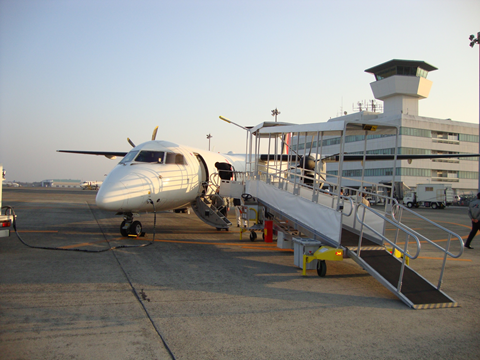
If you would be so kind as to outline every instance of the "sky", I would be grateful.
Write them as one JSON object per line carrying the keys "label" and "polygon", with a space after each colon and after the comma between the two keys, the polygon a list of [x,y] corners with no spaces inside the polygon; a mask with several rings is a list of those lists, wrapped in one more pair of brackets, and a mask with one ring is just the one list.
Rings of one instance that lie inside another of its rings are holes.
{"label": "sky", "polygon": [[137,144],[150,140],[154,126],[159,126],[157,138],[208,150],[207,134],[212,134],[211,147],[213,151],[245,153],[245,135],[243,130],[219,120],[219,114],[245,126],[273,120],[271,110],[279,108],[278,120],[295,123],[323,122],[340,115],[343,111],[352,112],[354,103],[374,99],[370,86],[375,77],[364,70],[392,59],[422,60],[438,68],[427,76],[433,83],[429,98],[419,101],[420,115],[430,117],[475,123],[479,123],[479,46],[469,47],[469,36],[480,31],[480,1],[474,0],[330,1],[292,0],[196,0],[153,1],[97,0],[0,0],[0,161],[7,172],[7,180],[28,182],[57,179],[101,180],[120,161],[98,156],[57,153],[58,149],[83,150],[130,151],[127,136]]}

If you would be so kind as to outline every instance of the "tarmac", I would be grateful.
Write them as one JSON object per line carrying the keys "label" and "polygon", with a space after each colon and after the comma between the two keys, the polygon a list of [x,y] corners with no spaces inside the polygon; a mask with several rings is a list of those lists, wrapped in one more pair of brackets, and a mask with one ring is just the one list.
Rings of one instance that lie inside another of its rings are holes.
{"label": "tarmac", "polygon": [[[26,247],[12,231],[10,238],[0,238],[0,359],[192,359],[480,359],[480,236],[472,241],[473,250],[466,249],[461,258],[447,261],[442,290],[459,303],[460,307],[424,310],[412,310],[350,259],[327,263],[327,276],[319,278],[314,270],[308,270],[306,277],[294,264],[292,251],[261,240],[251,242],[247,235],[240,240],[238,228],[220,232],[205,224],[193,214],[158,213],[156,217],[155,238],[153,244],[154,214],[140,215],[146,236],[138,239],[123,239],[118,231],[122,217],[98,209],[95,204],[95,191],[83,191],[79,189],[4,188],[3,205],[13,206],[17,215],[17,230],[22,239],[31,246],[89,250],[109,250],[104,252],[54,251]],[[466,238],[471,227],[465,208],[450,207],[444,210],[420,209],[414,210]],[[427,279],[438,278],[441,259],[427,248],[425,255],[410,264]],[[432,239],[445,243],[445,235],[434,229],[427,229]],[[149,246],[108,249],[114,246],[143,244]],[[452,253],[459,250],[459,244],[452,244]],[[411,228],[424,228],[412,221]]]}

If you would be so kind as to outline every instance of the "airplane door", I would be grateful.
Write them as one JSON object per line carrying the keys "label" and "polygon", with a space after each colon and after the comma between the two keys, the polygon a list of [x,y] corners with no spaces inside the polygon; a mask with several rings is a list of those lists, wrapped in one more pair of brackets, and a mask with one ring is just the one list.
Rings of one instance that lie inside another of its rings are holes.
{"label": "airplane door", "polygon": [[199,167],[199,183],[201,191],[205,190],[206,192],[206,187],[201,186],[202,183],[207,185],[209,176],[208,168],[205,161],[201,155],[197,154],[195,154],[200,166]]}

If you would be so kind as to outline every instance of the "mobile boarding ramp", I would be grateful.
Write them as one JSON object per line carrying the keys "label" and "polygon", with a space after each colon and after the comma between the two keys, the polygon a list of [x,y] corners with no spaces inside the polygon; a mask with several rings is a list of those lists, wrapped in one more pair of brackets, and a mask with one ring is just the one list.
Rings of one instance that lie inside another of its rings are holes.
{"label": "mobile boarding ramp", "polygon": [[[246,167],[246,193],[256,197],[279,226],[286,223],[304,236],[317,240],[326,246],[340,249],[371,274],[409,306],[416,309],[440,307],[454,307],[458,304],[441,292],[440,287],[445,267],[445,260],[440,270],[441,275],[438,285],[434,286],[407,264],[418,257],[421,250],[420,240],[435,244],[414,231],[391,215],[392,210],[399,209],[392,187],[382,199],[383,208],[373,209],[365,205],[364,195],[372,195],[371,190],[383,185],[367,181],[366,172],[375,163],[367,153],[367,140],[368,136],[387,137],[389,145],[394,144],[394,154],[390,155],[391,184],[395,184],[399,127],[393,123],[371,121],[368,117],[348,121],[332,121],[324,123],[299,125],[279,125],[275,123],[264,123],[250,129]],[[442,250],[444,258],[461,256],[464,244],[458,235],[449,232],[449,237],[458,239],[462,249],[458,255],[450,253],[449,246]],[[385,235],[387,226],[397,235],[392,240]],[[356,153],[354,157],[348,154],[353,145]],[[405,239],[404,247],[399,239],[402,235]],[[327,172],[327,162],[332,164]],[[386,157],[375,159],[385,161]],[[362,146],[364,151],[358,151]],[[415,245],[408,246],[413,241]]]}

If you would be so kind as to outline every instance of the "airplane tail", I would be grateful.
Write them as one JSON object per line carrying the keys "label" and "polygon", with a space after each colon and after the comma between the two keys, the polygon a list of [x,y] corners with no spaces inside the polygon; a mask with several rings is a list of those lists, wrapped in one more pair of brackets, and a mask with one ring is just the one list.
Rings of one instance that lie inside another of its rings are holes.
{"label": "airplane tail", "polygon": [[283,135],[282,140],[282,154],[289,154],[289,150],[291,142],[291,133],[287,133]]}

